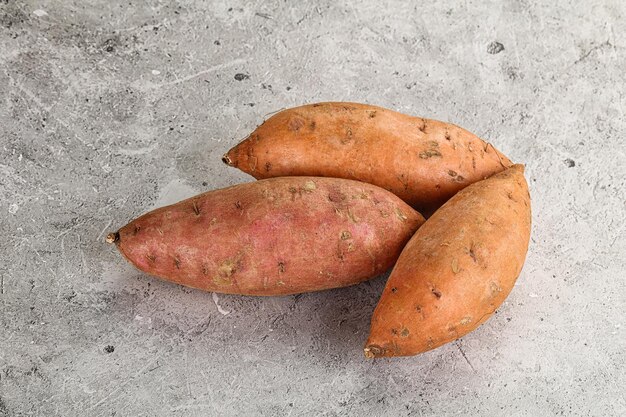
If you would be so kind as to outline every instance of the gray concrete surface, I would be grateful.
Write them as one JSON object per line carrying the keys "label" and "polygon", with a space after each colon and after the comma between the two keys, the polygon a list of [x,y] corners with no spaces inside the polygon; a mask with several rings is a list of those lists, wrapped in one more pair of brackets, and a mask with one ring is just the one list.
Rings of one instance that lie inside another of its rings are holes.
{"label": "gray concrete surface", "polygon": [[[135,1],[4,1],[0,1],[0,235],[0,415],[5,416],[445,416],[626,416],[625,230],[626,128],[626,7],[622,1],[375,1],[267,2]],[[152,279],[132,268],[104,240],[104,235],[149,209],[201,192],[252,179],[221,164],[220,156],[276,109],[323,100],[347,100],[370,103],[459,124],[489,140],[515,160],[526,163],[533,202],[534,231],[525,268],[511,296],[488,323],[461,340],[415,358],[369,361],[361,355],[372,312],[386,277],[350,288],[281,298],[214,296]]]}

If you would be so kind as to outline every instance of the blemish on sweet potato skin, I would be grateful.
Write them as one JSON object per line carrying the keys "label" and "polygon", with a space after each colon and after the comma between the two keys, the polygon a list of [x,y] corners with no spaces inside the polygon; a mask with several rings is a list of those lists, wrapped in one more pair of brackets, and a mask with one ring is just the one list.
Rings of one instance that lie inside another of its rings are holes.
{"label": "blemish on sweet potato skin", "polygon": [[305,121],[300,117],[294,117],[289,121],[288,125],[288,129],[292,131],[299,131],[301,127],[305,126]]}

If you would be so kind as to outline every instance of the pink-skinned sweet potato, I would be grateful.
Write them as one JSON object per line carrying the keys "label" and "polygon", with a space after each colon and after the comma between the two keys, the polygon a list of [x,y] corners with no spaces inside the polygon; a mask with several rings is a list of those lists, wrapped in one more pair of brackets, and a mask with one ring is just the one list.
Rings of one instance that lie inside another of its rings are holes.
{"label": "pink-skinned sweet potato", "polygon": [[424,220],[420,214],[390,192],[373,185],[344,179],[313,177],[280,177],[215,190],[145,214],[107,236],[107,241],[116,244],[121,253],[140,270],[163,279],[202,290],[245,295],[283,295],[348,286],[379,275],[392,266],[406,243]]}

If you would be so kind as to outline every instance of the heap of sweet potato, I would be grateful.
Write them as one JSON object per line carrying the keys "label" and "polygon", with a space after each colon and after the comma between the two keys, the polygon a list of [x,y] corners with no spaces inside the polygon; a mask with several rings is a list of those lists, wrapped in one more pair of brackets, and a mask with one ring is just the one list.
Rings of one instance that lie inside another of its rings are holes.
{"label": "heap of sweet potato", "polygon": [[[488,319],[507,297],[521,271],[529,243],[531,222],[530,199],[523,166],[514,164],[490,144],[456,125],[401,114],[384,108],[354,103],[318,103],[282,111],[272,116],[222,158],[224,162],[256,177],[259,181],[211,191],[143,215],[107,237],[131,263],[144,272],[180,284],[209,291],[249,295],[284,295],[353,285],[394,267],[371,320],[371,330],[364,351],[367,358],[414,355],[440,346],[470,332]],[[419,212],[431,215],[426,221]]]}

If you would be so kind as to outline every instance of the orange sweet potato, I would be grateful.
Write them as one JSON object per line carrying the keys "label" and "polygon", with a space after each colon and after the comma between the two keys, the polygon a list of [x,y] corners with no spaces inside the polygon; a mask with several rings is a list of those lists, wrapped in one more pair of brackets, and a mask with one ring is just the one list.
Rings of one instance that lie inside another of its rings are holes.
{"label": "orange sweet potato", "polygon": [[505,299],[513,287],[523,265],[528,246],[531,226],[530,199],[522,165],[515,166],[488,179],[469,186],[450,199],[415,233],[399,257],[373,315],[370,334],[365,347],[365,355],[370,358],[413,355],[430,350],[456,339],[475,329],[489,318]]}
{"label": "orange sweet potato", "polygon": [[392,192],[420,211],[432,211],[464,187],[505,169],[511,165],[511,161],[492,146],[471,133],[457,126],[439,121],[410,116],[379,107],[361,104],[332,102],[307,105],[282,111],[269,118],[248,137],[225,154],[222,161],[238,168],[258,179],[294,175],[308,175],[354,179],[377,185]]}
{"label": "orange sweet potato", "polygon": [[424,220],[422,216],[392,193],[373,185],[344,179],[307,177],[281,177],[243,184],[205,193],[170,206],[157,209],[138,218],[107,237],[131,263],[144,272],[173,282],[208,291],[252,295],[283,295],[352,285],[380,274],[392,266],[406,243]]}

